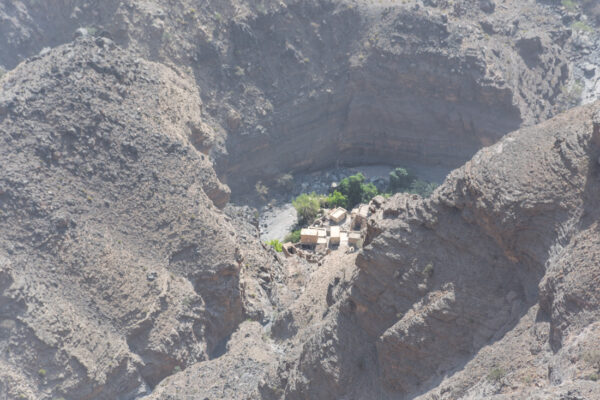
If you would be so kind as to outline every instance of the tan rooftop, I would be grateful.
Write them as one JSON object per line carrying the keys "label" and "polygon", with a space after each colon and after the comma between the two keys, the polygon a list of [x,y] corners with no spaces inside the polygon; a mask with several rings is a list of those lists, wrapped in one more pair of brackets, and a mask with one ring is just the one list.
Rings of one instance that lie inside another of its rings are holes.
{"label": "tan rooftop", "polygon": [[329,219],[334,222],[336,223],[340,223],[342,221],[346,218],[347,212],[344,208],[339,207],[331,212],[329,215]]}
{"label": "tan rooftop", "polygon": [[362,205],[359,207],[358,214],[359,216],[363,218],[367,218],[368,216],[369,210],[369,206],[367,205]]}
{"label": "tan rooftop", "polygon": [[360,233],[358,232],[350,232],[348,236],[348,240],[349,244],[355,245],[360,241],[362,237]]}
{"label": "tan rooftop", "polygon": [[319,236],[319,231],[316,229],[310,229],[306,228],[301,230],[301,235],[300,242],[303,244],[315,244],[318,242]]}
{"label": "tan rooftop", "polygon": [[333,226],[331,227],[330,236],[330,244],[332,244],[336,245],[340,243],[340,228],[337,226]]}

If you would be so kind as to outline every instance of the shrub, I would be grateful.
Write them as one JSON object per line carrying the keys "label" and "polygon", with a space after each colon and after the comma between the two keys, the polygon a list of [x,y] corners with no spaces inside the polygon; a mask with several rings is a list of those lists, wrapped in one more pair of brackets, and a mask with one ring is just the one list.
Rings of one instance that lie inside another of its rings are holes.
{"label": "shrub", "polygon": [[268,187],[265,186],[262,182],[263,181],[258,181],[255,185],[255,189],[257,194],[264,200],[265,200],[268,195],[269,191]]}
{"label": "shrub", "polygon": [[498,382],[506,376],[506,372],[504,369],[500,368],[493,368],[489,373],[487,377],[489,381],[497,383]]}
{"label": "shrub", "polygon": [[338,207],[342,207],[347,208],[348,206],[348,198],[337,190],[334,191],[334,192],[327,197],[326,202],[328,207],[333,208]]}
{"label": "shrub", "polygon": [[577,10],[577,5],[575,1],[573,0],[562,0],[561,2],[562,4],[568,11],[573,12]]}
{"label": "shrub", "polygon": [[87,31],[87,34],[91,36],[95,36],[98,31],[98,29],[96,27],[92,26],[87,26],[83,28]]}
{"label": "shrub", "polygon": [[593,31],[593,28],[582,21],[575,21],[571,26],[572,29],[576,31],[586,32],[590,32]]}
{"label": "shrub", "polygon": [[293,177],[291,174],[287,173],[287,174],[282,175],[276,179],[276,184],[278,188],[290,191],[293,189]]}
{"label": "shrub", "polygon": [[277,252],[281,252],[283,251],[283,247],[281,242],[279,240],[275,239],[274,239],[266,243],[266,244],[271,246]]}
{"label": "shrub", "polygon": [[320,209],[320,201],[318,196],[314,193],[308,194],[302,194],[295,199],[292,203],[297,212],[298,218],[298,224],[301,226],[305,226],[313,222],[313,221],[317,216]]}
{"label": "shrub", "polygon": [[241,77],[245,75],[245,71],[242,67],[238,66],[236,66],[234,70],[234,72],[235,76],[240,77]]}
{"label": "shrub", "polygon": [[45,369],[39,369],[38,371],[38,375],[43,378],[44,377],[46,376],[47,372]]}
{"label": "shrub", "polygon": [[293,243],[297,243],[300,241],[301,237],[301,230],[297,229],[299,230],[295,230],[288,234],[284,239],[284,243],[290,242]]}
{"label": "shrub", "polygon": [[438,184],[416,179],[410,186],[409,193],[417,194],[424,198],[430,197],[433,192],[438,186]]}
{"label": "shrub", "polygon": [[425,267],[423,271],[423,275],[426,277],[430,278],[432,277],[434,272],[434,268],[433,263],[428,263]]}
{"label": "shrub", "polygon": [[416,180],[416,177],[410,172],[407,169],[399,167],[390,172],[389,177],[389,188],[388,190],[392,193],[396,193],[400,191],[404,191],[410,188],[411,184]]}

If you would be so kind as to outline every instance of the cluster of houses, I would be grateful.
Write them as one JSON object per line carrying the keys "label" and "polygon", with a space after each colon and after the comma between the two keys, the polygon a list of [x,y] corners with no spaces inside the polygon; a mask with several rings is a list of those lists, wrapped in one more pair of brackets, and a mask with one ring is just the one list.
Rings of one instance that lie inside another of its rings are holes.
{"label": "cluster of houses", "polygon": [[342,246],[350,246],[359,247],[361,246],[369,214],[369,206],[363,204],[351,211],[349,219],[348,216],[348,211],[341,207],[331,210],[328,214],[325,220],[318,220],[316,225],[301,230],[300,244],[304,247],[311,247],[322,246],[332,248],[336,248]]}

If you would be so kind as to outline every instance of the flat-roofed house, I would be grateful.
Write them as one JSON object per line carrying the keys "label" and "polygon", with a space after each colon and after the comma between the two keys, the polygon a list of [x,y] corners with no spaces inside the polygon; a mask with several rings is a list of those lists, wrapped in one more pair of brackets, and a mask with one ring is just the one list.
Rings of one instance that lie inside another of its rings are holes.
{"label": "flat-roofed house", "polygon": [[317,229],[318,233],[318,238],[317,243],[320,244],[326,245],[327,243],[327,233],[326,229],[320,228],[322,229]]}
{"label": "flat-roofed house", "polygon": [[347,212],[344,208],[338,207],[329,214],[329,218],[332,222],[337,223],[339,223],[346,219]]}
{"label": "flat-roofed house", "polygon": [[338,226],[332,226],[330,232],[330,239],[329,243],[332,245],[339,245],[340,243],[340,238],[341,236],[340,231],[340,227]]}
{"label": "flat-roofed house", "polygon": [[348,243],[351,245],[358,245],[358,244],[362,238],[362,236],[360,232],[350,232],[348,235]]}
{"label": "flat-roofed house", "polygon": [[301,234],[300,243],[303,244],[317,244],[319,237],[319,231],[316,229],[310,228],[306,228],[301,230]]}

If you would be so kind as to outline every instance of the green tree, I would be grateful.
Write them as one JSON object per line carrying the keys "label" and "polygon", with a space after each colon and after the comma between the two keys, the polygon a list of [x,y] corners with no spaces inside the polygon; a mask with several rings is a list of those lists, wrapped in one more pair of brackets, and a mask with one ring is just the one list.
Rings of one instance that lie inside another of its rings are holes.
{"label": "green tree", "polygon": [[430,197],[435,189],[438,187],[438,184],[432,182],[428,182],[421,180],[416,180],[411,184],[409,192],[415,194],[417,194],[424,198]]}
{"label": "green tree", "polygon": [[337,190],[334,191],[334,192],[327,197],[327,206],[331,208],[340,207],[348,208],[348,198]]}
{"label": "green tree", "polygon": [[413,182],[417,179],[411,172],[404,168],[399,167],[390,172],[389,177],[389,187],[388,189],[390,193],[395,193],[408,190]]}
{"label": "green tree", "polygon": [[345,178],[341,181],[339,187],[340,191],[343,195],[347,197],[348,201],[348,207],[351,208],[359,204],[362,200],[362,185],[365,179],[364,175],[362,173],[358,173],[358,174]]}
{"label": "green tree", "polygon": [[314,192],[310,194],[304,193],[297,197],[292,203],[297,212],[298,218],[298,224],[301,226],[305,226],[313,222],[313,221],[317,216],[320,209],[320,202],[319,197]]}
{"label": "green tree", "polygon": [[379,193],[378,189],[377,189],[373,183],[370,183],[366,184],[362,184],[361,187],[361,202],[364,203],[369,203],[371,199],[378,195]]}
{"label": "green tree", "polygon": [[352,208],[361,203],[368,203],[371,199],[380,193],[373,183],[364,184],[365,178],[362,173],[358,173],[358,174],[347,177],[340,182],[339,189],[340,194],[347,198],[347,208]]}

